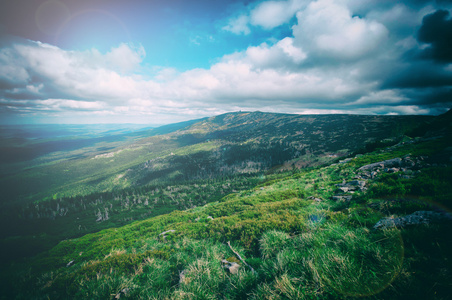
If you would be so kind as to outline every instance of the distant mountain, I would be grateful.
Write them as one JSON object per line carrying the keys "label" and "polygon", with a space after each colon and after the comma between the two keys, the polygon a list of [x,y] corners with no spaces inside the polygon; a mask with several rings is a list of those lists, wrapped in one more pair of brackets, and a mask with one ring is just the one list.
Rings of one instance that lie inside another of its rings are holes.
{"label": "distant mountain", "polygon": [[[4,192],[5,199],[1,202],[14,202],[20,199],[31,201],[52,197],[56,195],[69,196],[116,189],[170,180],[191,180],[242,173],[265,172],[273,168],[277,169],[318,165],[352,153],[364,147],[366,143],[388,139],[395,139],[421,122],[426,122],[434,118],[426,116],[375,116],[353,115],[298,115],[255,112],[235,112],[208,118],[168,125],[153,129],[128,133],[104,135],[92,138],[54,139],[35,144],[17,145],[9,153],[13,162],[15,154],[20,155],[22,150],[34,153],[33,161],[25,161],[15,165],[4,164],[13,175],[4,175],[0,180],[0,187]],[[56,145],[55,150],[47,149],[47,145]]]}

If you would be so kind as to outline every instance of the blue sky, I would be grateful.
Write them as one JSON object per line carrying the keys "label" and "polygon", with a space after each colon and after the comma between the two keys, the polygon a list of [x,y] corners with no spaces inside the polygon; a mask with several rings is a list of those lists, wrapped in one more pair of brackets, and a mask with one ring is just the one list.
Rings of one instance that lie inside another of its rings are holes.
{"label": "blue sky", "polygon": [[198,0],[191,1],[97,0],[18,0],[0,4],[0,123],[129,123],[164,124],[240,110],[255,110],[290,113],[423,114],[439,114],[449,110],[452,102],[452,0],[425,1],[415,0],[400,2],[385,0],[315,0],[250,1]]}

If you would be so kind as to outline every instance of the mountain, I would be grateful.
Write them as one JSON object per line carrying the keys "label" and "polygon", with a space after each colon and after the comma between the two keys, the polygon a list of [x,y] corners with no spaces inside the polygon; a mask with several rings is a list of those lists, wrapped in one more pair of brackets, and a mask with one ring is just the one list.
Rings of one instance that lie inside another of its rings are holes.
{"label": "mountain", "polygon": [[[47,249],[65,238],[74,237],[106,228],[121,226],[133,221],[171,212],[201,206],[218,200],[229,193],[247,189],[279,172],[323,165],[344,158],[369,146],[386,146],[400,142],[405,131],[410,130],[421,123],[433,121],[434,117],[422,116],[305,115],[298,115],[257,112],[237,112],[149,129],[142,129],[126,132],[117,128],[107,130],[91,130],[87,127],[71,128],[72,132],[84,132],[82,137],[71,134],[48,134],[43,138],[29,141],[23,145],[15,144],[15,153],[22,145],[26,149],[38,148],[33,159],[11,164],[15,171],[4,173],[0,180],[2,195],[0,221],[0,235],[2,248],[6,253],[3,258],[27,256]],[[52,143],[60,146],[56,148],[46,147]],[[48,152],[40,152],[39,148],[46,148]]]}
{"label": "mountain", "polygon": [[[113,151],[88,155],[73,165],[99,161],[98,168],[111,163],[120,165],[111,174],[129,182],[129,186],[99,190],[100,185],[91,188],[96,192],[78,193],[69,185],[68,195],[30,203],[26,201],[13,213],[34,228],[22,228],[29,236],[19,233],[2,239],[2,249],[9,247],[18,251],[43,240],[40,254],[26,259],[3,262],[0,283],[6,299],[130,298],[136,299],[346,299],[359,297],[367,299],[449,299],[452,290],[451,211],[452,204],[451,113],[435,117],[352,116],[344,115],[307,116],[240,112],[200,120],[170,133],[136,140]],[[120,157],[125,158],[132,155],[125,172]],[[86,187],[97,184],[89,181],[77,183]]]}
{"label": "mountain", "polygon": [[[25,162],[15,168],[13,174],[4,174],[0,180],[0,187],[6,192],[4,201],[22,199],[33,201],[55,196],[69,196],[142,185],[155,181],[188,179],[247,172],[265,171],[273,167],[284,164],[288,167],[312,166],[328,161],[332,158],[347,155],[364,147],[366,143],[400,136],[404,131],[421,121],[432,118],[421,116],[398,116],[317,115],[307,116],[253,112],[239,112],[226,114],[202,120],[171,125],[127,135],[115,135],[113,141],[123,140],[120,144],[107,142],[108,136],[89,141],[91,148],[78,148],[73,151],[68,151],[71,146],[64,146],[42,157],[36,152],[39,157],[32,162]],[[83,144],[83,140],[72,139],[68,141],[57,141],[63,144]],[[20,152],[18,146],[13,149],[15,153]],[[45,145],[51,142],[46,142],[35,146]],[[27,145],[27,149],[35,145]]]}

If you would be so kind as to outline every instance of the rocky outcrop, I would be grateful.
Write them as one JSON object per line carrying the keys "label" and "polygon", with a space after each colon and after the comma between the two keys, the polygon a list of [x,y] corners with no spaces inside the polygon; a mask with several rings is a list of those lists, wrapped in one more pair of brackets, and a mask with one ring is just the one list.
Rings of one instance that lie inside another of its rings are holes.
{"label": "rocky outcrop", "polygon": [[400,167],[402,163],[402,159],[400,158],[393,158],[395,159],[391,159],[375,163],[370,164],[363,166],[358,169],[359,171],[364,170],[368,170],[370,171],[379,168],[383,168]]}
{"label": "rocky outcrop", "polygon": [[365,190],[366,182],[367,181],[361,180],[352,180],[352,181],[340,183],[341,184],[336,184],[336,188],[337,186],[339,190],[345,193],[348,192],[362,191]]}
{"label": "rocky outcrop", "polygon": [[412,175],[419,172],[423,168],[429,166],[425,161],[428,158],[421,156],[414,158],[408,155],[407,155],[402,158],[396,158],[383,161],[363,166],[358,169],[357,179],[375,179],[379,174],[384,173],[397,173],[401,172],[400,177],[405,179],[409,179],[413,177]]}
{"label": "rocky outcrop", "polygon": [[447,221],[452,221],[452,217],[450,215],[442,213],[430,211],[417,211],[415,213],[401,217],[394,218],[388,217],[390,218],[384,218],[379,221],[375,224],[373,228],[383,230],[381,229],[395,228],[393,227],[402,228],[408,226],[426,224],[439,223]]}

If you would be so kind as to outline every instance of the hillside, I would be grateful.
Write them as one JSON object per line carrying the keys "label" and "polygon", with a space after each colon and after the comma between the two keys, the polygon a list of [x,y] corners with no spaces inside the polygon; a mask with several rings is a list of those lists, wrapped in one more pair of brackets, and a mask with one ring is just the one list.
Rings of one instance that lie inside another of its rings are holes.
{"label": "hillside", "polygon": [[322,167],[281,174],[248,190],[234,193],[206,205],[182,211],[176,211],[118,228],[106,230],[63,242],[51,250],[27,262],[22,272],[16,265],[17,286],[25,284],[30,288],[14,290],[19,298],[49,297],[53,299],[80,298],[103,299],[107,298],[202,299],[283,299],[368,297],[374,299],[448,299],[452,290],[451,217],[446,208],[451,206],[452,167],[449,159],[444,160],[443,152],[450,153],[451,141],[449,135],[416,139]]}
{"label": "hillside", "polygon": [[[133,186],[139,186],[155,181],[165,181],[169,179],[205,178],[214,174],[229,174],[237,172],[262,171],[279,164],[295,159],[299,165],[312,165],[314,156],[320,160],[332,155],[342,156],[362,148],[366,143],[398,136],[421,121],[432,117],[418,116],[396,116],[323,115],[307,116],[264,113],[257,112],[247,113],[231,113],[206,119],[171,125],[127,135],[116,135],[108,144],[108,136],[91,140],[72,139],[69,144],[59,141],[61,146],[37,161],[27,161],[11,175],[5,174],[0,180],[0,186],[6,193],[5,202],[9,199],[29,201],[40,200],[44,198],[85,194]],[[41,143],[32,151],[33,143],[23,150],[39,156],[40,148],[50,147],[46,144]],[[20,153],[20,145],[1,150]],[[78,145],[77,152],[68,151]],[[93,147],[81,148],[84,143]],[[21,184],[26,179],[27,185]]]}
{"label": "hillside", "polygon": [[[263,143],[287,146],[300,145],[311,139],[311,146],[323,141],[323,146],[310,153],[325,157],[350,153],[349,147],[364,152],[345,159],[331,157],[312,163],[324,165],[304,169],[282,168],[277,173],[245,172],[237,166],[240,156],[230,161],[235,171],[229,176],[220,176],[203,181],[203,176],[194,174],[198,181],[167,182],[161,186],[145,185],[140,188],[92,195],[93,204],[85,196],[38,203],[42,213],[47,205],[60,204],[59,212],[69,199],[74,199],[74,205],[67,207],[66,217],[82,199],[90,211],[127,203],[129,209],[116,211],[123,219],[129,213],[145,211],[152,201],[152,211],[163,209],[154,216],[146,215],[144,220],[62,241],[49,251],[3,268],[4,299],[62,299],[75,298],[108,299],[337,299],[360,297],[372,299],[448,299],[452,291],[451,212],[452,186],[452,147],[450,114],[423,120],[416,129],[412,124],[415,118],[407,118],[405,124],[395,117],[383,118],[377,117],[268,115],[263,113],[235,113],[207,119],[170,134],[169,139],[188,138],[207,144],[214,140],[222,142],[222,148],[232,147],[231,155],[241,149],[264,149]],[[383,134],[399,128],[411,129],[410,137],[386,142]],[[290,164],[305,164],[308,156],[304,153],[283,162]],[[192,158],[199,152],[208,157],[213,153],[207,150],[188,152],[185,156]],[[361,132],[350,133],[359,124],[366,124],[367,135]],[[190,167],[206,168],[205,160],[200,159]],[[257,162],[260,154],[256,151],[248,160]],[[333,138],[339,131],[342,135],[335,146]],[[91,217],[105,219],[105,209],[99,214]],[[66,220],[61,215],[48,222],[56,222]],[[216,154],[223,164],[229,160],[220,154]],[[132,174],[141,179],[138,166]],[[150,138],[134,145],[146,145]],[[92,223],[106,224],[110,219]],[[296,136],[289,134],[297,131],[304,131]],[[84,209],[79,209],[78,216],[83,216]],[[172,158],[182,155],[174,152]],[[115,210],[108,210],[113,217]]]}
{"label": "hillside", "polygon": [[[247,189],[282,171],[317,166],[331,162],[366,148],[397,143],[403,138],[402,134],[419,123],[432,121],[433,117],[419,116],[304,115],[278,114],[258,112],[236,112],[208,118],[126,133],[119,130],[90,136],[86,131],[84,137],[34,139],[24,145],[28,152],[34,146],[48,149],[46,153],[29,160],[25,160],[15,165],[17,169],[11,174],[5,174],[0,180],[2,195],[0,219],[0,243],[2,254],[0,261],[31,255],[47,249],[62,240],[107,228],[121,226],[136,220],[144,219],[173,211],[198,207],[217,200],[230,193]],[[20,149],[20,144],[16,143],[13,149]],[[60,148],[48,147],[49,143]]]}

